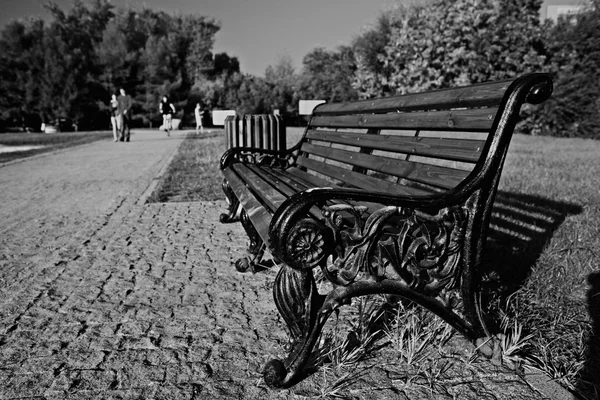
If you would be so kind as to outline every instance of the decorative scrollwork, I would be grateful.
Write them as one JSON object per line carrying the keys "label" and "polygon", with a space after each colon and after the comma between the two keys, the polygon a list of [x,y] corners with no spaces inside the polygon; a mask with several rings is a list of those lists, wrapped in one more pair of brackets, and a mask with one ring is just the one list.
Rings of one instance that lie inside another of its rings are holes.
{"label": "decorative scrollwork", "polygon": [[465,231],[466,211],[460,207],[449,207],[432,214],[421,211],[392,206],[386,206],[372,213],[365,219],[366,208],[342,204],[323,207],[322,212],[327,227],[332,230],[335,243],[335,253],[331,264],[323,268],[325,274],[334,284],[346,286],[360,279],[374,280],[391,279],[401,280],[410,287],[426,293],[438,293],[444,289],[456,288],[460,275],[462,254],[461,250]]}
{"label": "decorative scrollwork", "polygon": [[268,155],[264,155],[258,159],[258,164],[263,165],[267,165],[273,167],[283,168],[287,168],[293,165],[295,165],[297,156],[295,153],[285,153],[287,154]]}
{"label": "decorative scrollwork", "polygon": [[256,152],[240,152],[235,154],[234,158],[240,162],[282,168],[287,168],[295,163],[297,155],[296,153],[286,153],[268,154]]}

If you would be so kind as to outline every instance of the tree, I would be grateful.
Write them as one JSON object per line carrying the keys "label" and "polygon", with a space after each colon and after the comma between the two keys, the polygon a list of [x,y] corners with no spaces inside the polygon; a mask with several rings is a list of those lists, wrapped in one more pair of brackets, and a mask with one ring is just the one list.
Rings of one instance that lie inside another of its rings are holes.
{"label": "tree", "polygon": [[[390,16],[391,33],[384,53],[380,58],[389,74],[388,85],[395,92],[419,91],[513,77],[518,74],[542,68],[545,61],[545,53],[542,43],[542,30],[538,20],[538,14],[541,0],[459,0],[455,2],[434,0],[426,4],[417,4],[407,7],[399,7]],[[368,95],[382,95],[381,91],[370,90]],[[369,77],[358,77],[364,81]]]}
{"label": "tree", "polygon": [[[165,95],[170,96],[180,86],[181,82],[177,73],[178,72],[174,65],[178,63],[177,56],[171,49],[171,39],[167,36],[150,36],[142,53],[141,52],[140,62],[142,66],[141,76],[143,83],[142,88],[138,87],[136,91],[136,98],[139,108],[143,125],[152,125],[152,120],[160,118],[158,110],[158,105],[161,97]],[[171,103],[176,101],[170,97]]]}
{"label": "tree", "polygon": [[226,53],[219,53],[214,56],[212,69],[210,71],[210,77],[217,77],[223,75],[230,75],[237,72],[238,74],[240,71],[240,67],[239,60],[235,57],[231,57]]}
{"label": "tree", "polygon": [[231,57],[225,53],[219,53],[214,56],[212,62],[212,66],[202,70],[202,74],[196,79],[187,98],[185,109],[192,113],[197,103],[201,104],[202,107],[211,109],[225,108],[226,99],[235,108],[238,104],[235,92],[240,86],[233,82],[238,82],[241,78],[239,62],[236,57]]}
{"label": "tree", "polygon": [[[214,38],[216,34],[220,29],[220,25],[212,19],[201,16],[186,16],[180,20],[179,39],[179,54],[180,58],[185,65],[185,69],[181,69],[189,75],[192,84],[201,79],[205,71],[212,69],[215,65],[213,58],[212,49],[214,45]],[[237,68],[239,72],[239,62]]]}
{"label": "tree", "polygon": [[555,136],[600,138],[600,1],[595,0],[589,9],[584,12],[572,16],[560,18],[556,25],[548,27],[546,41],[550,58],[549,69],[554,75],[555,87],[553,96],[536,110],[532,115],[534,122],[529,126],[534,133],[550,134]]}
{"label": "tree", "polygon": [[225,108],[230,109],[234,109],[239,114],[262,114],[267,112],[265,104],[265,99],[268,92],[268,87],[265,82],[264,79],[250,75],[238,73],[235,73],[225,79],[223,92],[222,103]]}
{"label": "tree", "polygon": [[23,126],[28,125],[26,120],[35,114],[37,122],[41,123],[41,114],[40,103],[36,100],[40,97],[41,77],[44,70],[44,48],[45,26],[43,20],[35,19],[27,22],[21,21],[14,21],[8,24],[2,31],[0,35],[0,93],[0,119],[6,124]]}
{"label": "tree", "polygon": [[128,60],[128,49],[126,37],[124,31],[125,27],[122,26],[123,21],[120,17],[116,17],[108,22],[101,39],[96,48],[96,53],[101,70],[100,79],[101,83],[105,88],[107,93],[115,93],[117,88],[122,87],[128,78],[128,68],[126,67]]}
{"label": "tree", "polygon": [[364,98],[386,95],[390,92],[389,82],[391,71],[390,67],[384,61],[383,54],[385,54],[385,49],[389,42],[392,31],[392,21],[388,12],[380,15],[375,26],[365,31],[355,39],[352,44],[352,48],[356,65],[356,72],[354,77],[353,86],[358,89],[359,95]]}
{"label": "tree", "polygon": [[298,99],[312,99],[325,100],[329,102],[335,102],[352,100],[357,98],[357,92],[352,86],[352,82],[356,67],[354,59],[354,54],[351,47],[347,46],[341,46],[335,51],[330,51],[323,48],[317,48],[308,53],[303,60],[303,69],[299,79],[298,87],[296,95]]}
{"label": "tree", "polygon": [[[54,104],[56,108],[47,112],[53,117],[60,117],[67,116],[82,122],[89,120],[97,106],[97,98],[105,93],[98,81],[100,72],[96,58],[95,48],[102,38],[102,34],[109,20],[114,16],[113,7],[108,0],[95,0],[87,7],[81,0],[75,0],[72,7],[68,13],[63,12],[54,2],[47,3],[45,7],[50,11],[53,21],[47,30],[45,56],[46,61],[45,70],[48,74],[43,89],[44,104]],[[47,51],[52,48],[52,52]]]}
{"label": "tree", "polygon": [[148,124],[157,114],[158,97],[168,94],[180,109],[185,108],[192,87],[213,64],[212,47],[214,43],[214,36],[221,27],[212,18],[197,15],[171,16],[162,11],[126,9],[115,10],[109,0],[92,0],[86,5],[80,0],[75,0],[68,11],[62,10],[56,3],[50,2],[45,5],[52,17],[48,24],[41,20],[17,21],[8,24],[0,33],[0,89],[4,95],[0,98],[0,118],[21,124],[33,114],[41,121],[52,122],[60,116],[75,119],[81,127],[107,126],[108,116],[103,114],[110,94],[123,86],[134,98],[133,110],[134,122]]}
{"label": "tree", "polygon": [[294,99],[294,94],[297,78],[291,57],[287,54],[279,57],[275,65],[267,67],[265,71],[265,82],[267,86],[264,96],[261,100],[268,109],[272,110],[278,109],[281,115],[289,121],[296,119],[298,114],[298,107]]}
{"label": "tree", "polygon": [[102,78],[103,84],[112,90],[123,86],[134,98],[134,117],[138,124],[151,125],[153,120],[160,121],[157,107],[160,97],[167,94],[178,109],[190,113],[194,108],[189,106],[189,98],[195,84],[203,80],[213,61],[212,49],[215,34],[220,28],[218,24],[209,18],[197,15],[172,16],[162,12],[149,9],[131,10],[120,11],[107,26],[98,49],[99,58],[104,67]]}

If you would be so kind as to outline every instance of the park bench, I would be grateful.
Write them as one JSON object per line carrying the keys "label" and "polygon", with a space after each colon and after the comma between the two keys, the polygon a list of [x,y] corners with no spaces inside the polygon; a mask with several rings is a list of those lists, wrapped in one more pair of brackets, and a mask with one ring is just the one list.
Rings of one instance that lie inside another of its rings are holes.
{"label": "park bench", "polygon": [[[259,268],[266,248],[280,267],[274,283],[274,301],[290,331],[291,347],[286,360],[270,360],[263,372],[265,380],[270,387],[289,387],[299,380],[326,320],[334,310],[358,296],[377,293],[397,295],[415,302],[436,314],[472,341],[491,336],[482,313],[480,290],[482,255],[486,241],[492,206],[507,151],[522,105],[542,103],[552,92],[552,79],[546,74],[533,73],[511,80],[375,99],[316,106],[300,143],[286,151],[234,148],[227,150],[220,161],[224,177],[223,188],[229,203],[228,212],[221,215],[221,222],[241,221],[250,239],[249,256],[238,260],[235,266],[240,270]],[[313,272],[317,267],[332,289],[327,293],[319,293]]]}

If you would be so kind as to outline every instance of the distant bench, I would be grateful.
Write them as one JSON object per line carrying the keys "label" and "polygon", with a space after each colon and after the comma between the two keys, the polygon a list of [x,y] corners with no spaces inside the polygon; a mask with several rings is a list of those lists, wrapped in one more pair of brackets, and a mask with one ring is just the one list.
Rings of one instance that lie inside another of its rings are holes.
{"label": "distant bench", "polygon": [[[223,188],[229,202],[229,212],[221,215],[221,222],[241,221],[250,239],[250,256],[237,261],[238,270],[255,269],[260,265],[266,245],[280,268],[274,283],[274,300],[290,331],[292,344],[288,357],[284,361],[272,360],[265,366],[264,379],[272,387],[289,387],[297,382],[324,325],[331,312],[356,296],[379,293],[400,295],[429,309],[471,340],[491,336],[485,325],[480,303],[481,262],[493,203],[507,149],[523,103],[543,103],[552,93],[552,80],[547,74],[530,74],[512,80],[377,99],[335,104],[323,104],[315,108],[304,135],[298,144],[284,152],[246,148],[232,148],[222,156]],[[312,269],[319,267],[334,289],[325,294],[318,293]]]}

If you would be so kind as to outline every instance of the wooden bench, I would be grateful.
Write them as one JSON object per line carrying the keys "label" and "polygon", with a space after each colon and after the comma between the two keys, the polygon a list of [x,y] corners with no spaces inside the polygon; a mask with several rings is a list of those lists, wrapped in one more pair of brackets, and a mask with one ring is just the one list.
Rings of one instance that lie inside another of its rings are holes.
{"label": "wooden bench", "polygon": [[[536,73],[505,81],[369,100],[335,104],[323,104],[315,108],[301,141],[286,152],[242,148],[229,149],[222,157],[223,188],[229,202],[229,211],[221,216],[221,222],[241,221],[250,239],[250,256],[235,263],[238,270],[259,266],[266,247],[280,267],[274,283],[274,300],[290,331],[291,349],[285,361],[273,360],[265,366],[264,379],[272,387],[289,387],[297,382],[327,319],[334,310],[357,296],[379,293],[399,295],[428,308],[472,341],[491,336],[485,324],[480,305],[481,262],[492,207],[506,153],[523,103],[537,104],[546,100],[553,90],[549,75]],[[313,268],[320,268],[333,289],[327,293],[318,293],[313,274]]]}

